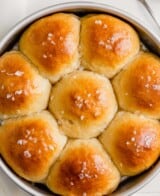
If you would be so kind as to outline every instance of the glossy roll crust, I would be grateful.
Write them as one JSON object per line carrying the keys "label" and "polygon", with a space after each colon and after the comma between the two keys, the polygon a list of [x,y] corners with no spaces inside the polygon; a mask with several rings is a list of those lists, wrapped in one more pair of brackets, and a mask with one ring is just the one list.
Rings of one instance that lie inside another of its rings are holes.
{"label": "glossy roll crust", "polygon": [[149,168],[154,162],[158,159],[160,151],[160,125],[157,120],[153,120],[127,112],[119,112],[115,118],[109,126],[103,133],[100,138],[100,140],[116,165],[120,171],[122,175],[133,176],[138,174]]}
{"label": "glossy roll crust", "polygon": [[38,72],[32,65],[25,56],[23,56],[20,52],[16,51],[11,51],[13,52],[8,52],[4,54],[4,55],[0,57],[0,119],[4,119],[21,115],[28,114],[39,111],[47,107],[51,86],[49,82],[41,76],[40,76]]}
{"label": "glossy roll crust", "polygon": [[6,120],[0,128],[0,151],[7,163],[17,174],[26,179],[35,182],[39,182],[43,180],[47,176],[50,167],[56,159],[59,154],[60,154],[62,149],[66,142],[66,137],[60,134],[57,124],[50,113],[44,110],[43,112],[31,115],[27,117],[23,117],[15,119]]}
{"label": "glossy roll crust", "polygon": [[81,19],[80,47],[81,54],[82,58],[82,65],[87,69],[97,72],[106,76],[110,78],[112,77],[123,67],[130,61],[132,60],[134,56],[138,53],[140,47],[138,35],[132,27],[123,21],[109,15],[97,14],[99,15],[92,15],[86,16]]}
{"label": "glossy roll crust", "polygon": [[32,24],[24,33],[21,38],[19,46],[21,51],[37,66],[41,74],[46,77],[52,82],[55,82],[61,77],[65,74],[74,70],[79,64],[78,46],[79,40],[79,32],[80,24],[79,19],[75,15],[59,13],[60,14],[55,14],[41,19]]}
{"label": "glossy roll crust", "polygon": [[159,119],[160,117],[160,58],[159,58],[151,53],[145,52],[146,53],[142,52],[135,58],[135,60],[131,62],[125,70],[124,70],[114,78],[113,83],[114,88],[117,95],[118,100],[120,107],[126,110],[137,113],[140,113],[152,118],[156,118]]}
{"label": "glossy roll crust", "polygon": [[120,180],[120,176],[118,171],[111,161],[109,157],[105,152],[100,144],[96,139],[84,140],[78,140],[78,139],[69,142],[66,147],[62,153],[60,158],[52,168],[47,180],[47,185],[52,191],[61,195],[77,195],[75,196],[86,195],[90,196],[97,195],[102,195],[111,193],[118,185]]}
{"label": "glossy roll crust", "polygon": [[49,109],[55,116],[58,120],[60,126],[64,133],[70,137],[77,138],[87,138],[94,137],[101,133],[113,117],[117,109],[117,105],[113,91],[110,83],[108,79],[98,74],[86,71],[77,71],[65,77],[58,83],[53,87],[51,94],[51,98],[49,104]]}

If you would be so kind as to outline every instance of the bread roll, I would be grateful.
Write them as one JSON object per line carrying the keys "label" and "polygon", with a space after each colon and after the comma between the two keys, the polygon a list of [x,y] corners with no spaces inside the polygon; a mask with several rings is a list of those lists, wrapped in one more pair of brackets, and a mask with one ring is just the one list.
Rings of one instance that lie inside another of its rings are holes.
{"label": "bread roll", "polygon": [[149,119],[142,116],[138,116],[138,115],[126,112],[119,112],[109,126],[103,133],[100,137],[100,140],[116,165],[119,168],[121,175],[133,176],[138,174],[149,168],[158,159],[160,151],[160,125],[158,121]]}
{"label": "bread roll", "polygon": [[49,82],[38,74],[38,72],[30,63],[20,52],[16,51],[11,51],[13,52],[8,52],[1,56],[0,61],[0,119],[3,119],[31,113],[42,110],[47,107],[51,86]]}
{"label": "bread roll", "polygon": [[59,155],[66,142],[66,137],[59,133],[59,131],[56,122],[50,113],[46,111],[25,117],[14,119],[6,120],[0,128],[0,152],[7,163],[18,175],[28,180],[35,182],[39,182],[43,180],[47,175],[50,167]]}
{"label": "bread roll", "polygon": [[115,190],[118,185],[120,180],[120,176],[118,171],[111,161],[109,157],[105,152],[100,144],[96,139],[84,140],[78,140],[78,139],[69,142],[64,150],[61,155],[60,158],[51,169],[51,170],[47,179],[47,185],[52,191],[61,195],[74,195],[78,196],[83,195],[92,196],[94,195],[99,196],[110,193]]}
{"label": "bread roll", "polygon": [[29,27],[24,33],[21,37],[19,45],[20,49],[38,68],[41,74],[46,77],[52,82],[55,82],[61,77],[65,74],[70,72],[77,68],[79,64],[78,46],[79,40],[79,33],[80,23],[78,17],[72,14],[68,14],[58,13],[59,14],[54,14],[50,16],[45,17],[35,22],[31,25]]}
{"label": "bread roll", "polygon": [[97,72],[106,76],[110,78],[112,77],[123,67],[130,61],[132,60],[134,56],[139,52],[140,46],[139,38],[137,34],[133,28],[125,22],[115,17],[109,15],[101,14],[92,15],[83,17],[81,21],[80,45],[80,49],[82,58],[82,65],[87,69]]}
{"label": "bread roll", "polygon": [[119,103],[120,107],[124,109],[125,110],[138,113],[141,113],[149,117],[159,119],[160,117],[160,58],[150,53],[143,53],[143,52],[138,55],[136,59],[129,64],[128,67],[115,77],[113,81],[113,85],[115,89]]}
{"label": "bread roll", "polygon": [[51,94],[51,98],[49,104],[49,109],[55,116],[58,121],[61,128],[67,136],[75,138],[87,138],[94,137],[101,133],[113,117],[117,109],[117,105],[113,91],[110,83],[108,79],[95,73],[90,72],[86,71],[77,71],[65,77],[58,83],[53,87]]}

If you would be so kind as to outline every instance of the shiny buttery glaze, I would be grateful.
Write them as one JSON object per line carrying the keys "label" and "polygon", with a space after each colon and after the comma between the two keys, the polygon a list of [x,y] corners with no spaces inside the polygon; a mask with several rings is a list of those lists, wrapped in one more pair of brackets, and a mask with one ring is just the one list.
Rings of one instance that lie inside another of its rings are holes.
{"label": "shiny buttery glaze", "polygon": [[120,106],[124,109],[132,112],[141,113],[145,115],[150,117],[159,119],[160,117],[160,101],[159,103],[160,97],[160,62],[159,58],[150,53],[145,52],[142,52],[131,62],[126,69],[118,74],[114,79],[113,84],[115,88],[116,93],[119,100]]}
{"label": "shiny buttery glaze", "polygon": [[138,53],[139,49],[139,39],[135,31],[126,23],[114,17],[108,15],[104,15],[100,14],[101,15],[95,15],[87,16],[82,19],[81,40],[80,44],[81,48],[82,58],[82,65],[86,68],[90,70],[95,71],[108,77],[112,77],[128,62]]}
{"label": "shiny buttery glaze", "polygon": [[29,117],[23,117],[13,120],[6,120],[0,128],[0,142],[1,144],[0,149],[1,153],[5,158],[8,163],[12,168],[14,170],[21,176],[28,180],[37,182],[43,180],[47,175],[50,167],[53,162],[57,157],[60,152],[66,141],[66,137],[59,135],[57,124],[49,113],[50,112],[43,112],[36,115],[32,115]]}
{"label": "shiny buttery glaze", "polygon": [[85,195],[101,195],[106,193],[110,193],[113,189],[113,187],[117,186],[119,182],[120,178],[119,174],[117,170],[101,146],[99,142],[95,139],[89,140],[74,140],[69,142],[62,155],[59,162],[56,163],[53,167],[47,181],[48,186],[52,189],[57,193],[64,195],[78,195],[76,196]]}
{"label": "shiny buttery glaze", "polygon": [[[0,119],[4,119],[13,116],[27,114],[33,112],[38,111],[46,107],[49,96],[50,86],[49,82],[40,76],[39,76],[38,72],[34,69],[28,60],[19,52],[13,51],[15,52],[9,52],[3,55],[0,59]],[[40,99],[43,97],[43,100]],[[40,104],[36,104],[36,102],[38,103]],[[45,95],[45,97],[42,96]]]}
{"label": "shiny buttery glaze", "polygon": [[125,112],[119,112],[109,126],[103,133],[100,138],[101,141],[108,152],[112,158],[112,159],[118,167],[122,175],[133,176],[131,175],[136,175],[143,171],[152,165],[159,156],[160,148],[160,125],[158,121],[149,119],[144,117],[129,113]]}
{"label": "shiny buttery glaze", "polygon": [[41,74],[45,76],[51,80],[51,82],[55,82],[57,80],[64,74],[73,71],[78,65],[78,53],[79,31],[79,22],[78,18],[74,15],[62,14],[54,14],[56,15],[46,17],[39,20],[29,27],[25,32],[21,38],[20,43],[20,49],[23,53],[29,57],[38,68],[40,70]]}
{"label": "shiny buttery glaze", "polygon": [[117,105],[111,85],[108,79],[104,77],[94,73],[86,71],[78,71],[64,77],[59,83],[53,87],[50,100],[49,107],[51,111],[57,118],[60,126],[66,135],[76,138],[88,138],[93,137],[99,134],[110,121],[113,117],[117,109]]}

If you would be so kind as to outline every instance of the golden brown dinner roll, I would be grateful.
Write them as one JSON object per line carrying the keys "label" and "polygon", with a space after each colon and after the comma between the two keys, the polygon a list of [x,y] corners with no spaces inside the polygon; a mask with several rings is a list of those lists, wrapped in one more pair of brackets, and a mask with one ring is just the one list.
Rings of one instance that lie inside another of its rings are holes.
{"label": "golden brown dinner roll", "polygon": [[46,111],[25,117],[14,119],[10,119],[5,121],[0,128],[0,152],[7,163],[18,175],[28,180],[36,182],[42,181],[47,175],[50,167],[59,155],[66,142],[66,137],[61,134],[58,129],[57,124],[50,113]]}
{"label": "golden brown dinner roll", "polygon": [[11,51],[13,52],[8,52],[4,54],[4,55],[0,57],[0,119],[3,119],[11,117],[20,115],[29,114],[33,112],[39,111],[47,107],[48,102],[51,85],[50,85],[49,81],[40,76],[37,71],[30,63],[20,52],[16,51]]}
{"label": "golden brown dinner roll", "polygon": [[116,76],[113,81],[113,85],[121,108],[125,109],[125,110],[143,114],[149,116],[147,117],[155,118],[159,119],[160,117],[160,58],[150,53],[143,53],[143,52],[138,55],[136,59],[129,64],[128,67]]}
{"label": "golden brown dinner roll", "polygon": [[138,53],[140,46],[139,39],[137,34],[133,28],[125,22],[115,17],[109,15],[101,14],[94,15],[88,15],[82,18],[81,22],[82,22],[81,26],[80,43],[80,48],[82,59],[82,65],[87,69],[97,72],[106,76],[110,78],[112,77],[123,67],[130,61],[132,60],[134,56]]}
{"label": "golden brown dinner roll", "polygon": [[57,81],[63,75],[72,71],[79,66],[79,61],[78,49],[79,37],[79,33],[80,23],[79,18],[72,14],[68,14],[58,13],[59,14],[54,14],[50,16],[45,17],[35,22],[25,31],[20,40],[19,46],[21,51],[37,66],[41,74],[46,77],[52,82]]}
{"label": "golden brown dinner roll", "polygon": [[49,175],[47,179],[47,185],[52,191],[61,195],[92,196],[99,196],[110,193],[116,189],[120,181],[120,177],[119,173],[117,169],[111,161],[109,157],[105,152],[101,145],[96,139],[80,140],[71,140],[67,145],[60,157],[60,158],[51,169]]}
{"label": "golden brown dinner roll", "polygon": [[160,125],[157,120],[153,120],[134,114],[126,112],[119,112],[106,130],[102,134],[100,137],[100,140],[111,157],[113,161],[119,169],[122,175],[132,176],[140,173],[147,169],[156,161],[159,156],[160,150]]}
{"label": "golden brown dinner roll", "polygon": [[92,72],[84,71],[77,71],[70,74],[65,77],[52,88],[51,97],[49,105],[50,110],[55,116],[58,121],[61,128],[67,136],[75,138],[88,138],[96,136],[104,129],[113,117],[117,109],[117,105],[113,91],[110,83],[108,79],[102,76]]}

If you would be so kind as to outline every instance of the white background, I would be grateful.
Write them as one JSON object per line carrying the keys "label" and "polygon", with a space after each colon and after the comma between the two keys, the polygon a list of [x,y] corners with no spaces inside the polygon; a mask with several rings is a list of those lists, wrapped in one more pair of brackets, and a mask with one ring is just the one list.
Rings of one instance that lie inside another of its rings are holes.
{"label": "white background", "polygon": [[[48,6],[63,2],[69,2],[66,0],[0,0],[0,40],[9,30],[9,29],[22,19],[35,11]],[[116,7],[128,12],[134,16],[137,17],[142,21],[158,35],[160,36],[160,31],[153,22],[149,15],[140,3],[136,0],[91,0],[97,2],[102,2]],[[21,190],[0,170],[0,196],[10,196],[14,195],[19,196],[29,196],[29,195]],[[160,174],[156,177],[148,184],[134,195],[135,196],[160,196]],[[154,11],[155,16],[159,22],[160,24],[160,0],[147,0]],[[80,0],[81,2],[87,0]]]}

